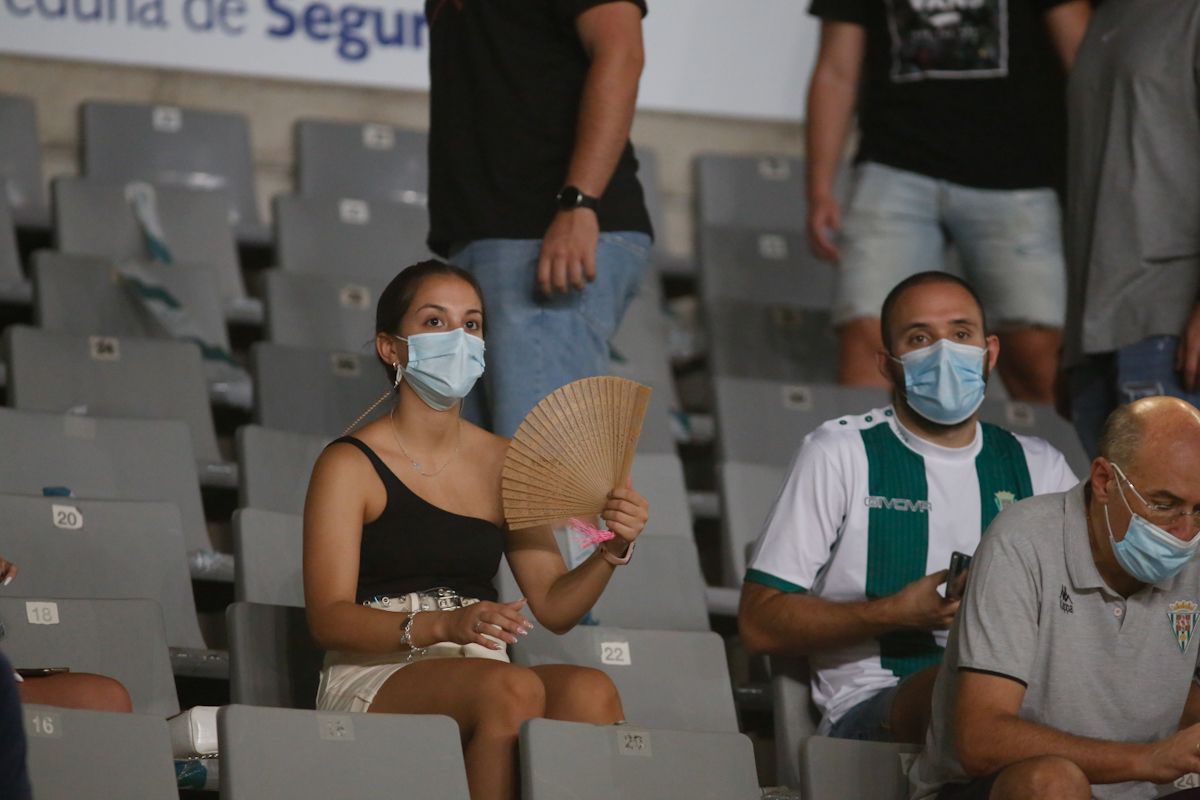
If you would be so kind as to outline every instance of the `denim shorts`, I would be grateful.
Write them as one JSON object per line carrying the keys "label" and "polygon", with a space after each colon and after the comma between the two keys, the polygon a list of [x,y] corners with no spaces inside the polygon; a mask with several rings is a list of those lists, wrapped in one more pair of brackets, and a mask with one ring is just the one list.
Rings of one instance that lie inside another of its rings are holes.
{"label": "denim shorts", "polygon": [[487,316],[487,365],[482,382],[490,412],[490,429],[509,438],[537,402],[566,383],[610,372],[609,344],[642,279],[649,258],[651,238],[641,232],[605,232],[600,235],[596,256],[596,279],[581,289],[548,298],[540,294],[535,283],[542,240],[506,239],[484,239],[452,247],[450,261],[474,275],[482,287]]}
{"label": "denim shorts", "polygon": [[890,730],[886,725],[900,684],[899,683],[876,693],[849,709],[835,722],[830,725],[826,735],[835,738],[889,742],[893,740]]}
{"label": "denim shorts", "polygon": [[[424,660],[451,658],[479,658],[509,662],[506,643],[485,634],[485,638],[503,646],[497,651],[476,643],[460,644],[453,642],[438,642],[411,653],[407,651],[379,654],[354,653],[331,651],[326,653],[319,681],[315,707],[318,711],[330,711],[364,713],[368,711],[377,693],[391,676],[405,667]],[[399,613],[407,613],[418,601],[416,593],[397,599],[387,599],[366,603],[372,608]]]}
{"label": "denim shorts", "polygon": [[1061,328],[1065,320],[1066,272],[1061,239],[1061,212],[1053,189],[987,190],[971,188],[870,162],[858,165],[840,239],[841,253],[832,319],[838,325],[863,317],[878,317],[885,297],[898,282],[917,272],[943,268],[947,242],[953,243],[959,254],[963,275],[980,294],[989,320],[997,329],[1034,326]]}

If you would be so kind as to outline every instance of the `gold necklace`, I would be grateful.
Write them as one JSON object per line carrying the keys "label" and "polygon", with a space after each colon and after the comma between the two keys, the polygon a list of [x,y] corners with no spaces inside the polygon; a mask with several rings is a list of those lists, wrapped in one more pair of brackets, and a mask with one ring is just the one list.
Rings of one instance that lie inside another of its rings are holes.
{"label": "gold necklace", "polygon": [[456,445],[453,453],[441,467],[431,472],[425,472],[421,470],[421,464],[411,456],[400,440],[394,418],[396,407],[395,405],[389,415],[393,436],[400,449],[415,471],[423,477],[434,477],[441,473],[457,457],[461,441],[461,419],[456,430]]}

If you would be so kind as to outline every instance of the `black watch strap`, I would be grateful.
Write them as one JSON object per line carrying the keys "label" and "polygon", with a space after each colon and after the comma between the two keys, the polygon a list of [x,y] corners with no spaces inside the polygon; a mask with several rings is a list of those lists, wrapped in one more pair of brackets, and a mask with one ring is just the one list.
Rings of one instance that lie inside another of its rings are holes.
{"label": "black watch strap", "polygon": [[571,210],[577,208],[585,208],[596,211],[598,207],[598,198],[587,195],[577,187],[569,185],[562,188],[556,196],[556,201],[559,208],[563,210]]}

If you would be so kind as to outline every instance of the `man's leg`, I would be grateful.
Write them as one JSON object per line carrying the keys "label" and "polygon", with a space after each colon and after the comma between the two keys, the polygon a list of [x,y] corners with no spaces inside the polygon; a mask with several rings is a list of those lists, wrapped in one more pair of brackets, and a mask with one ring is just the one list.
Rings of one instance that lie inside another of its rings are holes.
{"label": "man's leg", "polygon": [[649,236],[635,233],[602,233],[597,253],[597,279],[582,290],[547,298],[540,295],[535,283],[540,244],[538,240],[479,240],[455,252],[451,261],[473,273],[482,287],[486,312],[487,366],[484,377],[494,433],[510,437],[533,406],[551,392],[568,382],[609,372],[609,342],[641,278],[649,253]]}
{"label": "man's leg", "polygon": [[1002,354],[996,367],[1011,397],[1017,400],[1053,405],[1055,400],[1054,391],[1059,362],[1058,355],[1062,341],[1062,332],[1060,328],[1030,326],[999,330]]}
{"label": "man's leg", "polygon": [[942,268],[944,241],[936,204],[936,182],[923,176],[868,162],[858,167],[842,233],[842,257],[838,266],[833,319],[839,338],[839,384],[888,387],[888,381],[878,372],[875,355],[883,346],[878,324],[880,308],[889,291],[904,278],[921,271]]}
{"label": "man's leg", "polygon": [[962,257],[965,275],[982,297],[991,328],[1002,336],[998,369],[1013,399],[1053,405],[1054,385],[1066,305],[1066,272],[1061,243],[1059,203],[1053,189],[1039,189],[1008,191],[977,189],[942,183],[946,226]]}
{"label": "man's leg", "polygon": [[931,714],[933,690],[939,667],[934,665],[908,676],[899,685],[891,707],[888,722],[893,741],[908,743],[924,744]]}
{"label": "man's leg", "polygon": [[1091,787],[1081,769],[1071,761],[1055,756],[1044,756],[1025,760],[1012,765],[995,774],[975,779],[965,783],[944,786],[937,795],[937,800],[1091,800]]}

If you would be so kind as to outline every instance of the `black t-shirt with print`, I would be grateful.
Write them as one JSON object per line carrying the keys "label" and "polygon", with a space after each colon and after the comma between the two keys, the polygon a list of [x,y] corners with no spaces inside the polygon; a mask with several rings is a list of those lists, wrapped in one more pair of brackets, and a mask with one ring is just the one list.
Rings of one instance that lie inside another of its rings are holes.
{"label": "black t-shirt with print", "polygon": [[[426,16],[430,29],[431,116],[429,156],[430,248],[445,256],[451,244],[487,238],[541,239],[556,212],[555,196],[564,184],[574,146],[581,94],[590,62],[574,28],[578,14],[608,2],[632,2],[646,14],[645,0],[426,0]],[[598,214],[601,231],[631,230],[651,233],[632,145],[627,144],[614,173],[600,200]]]}
{"label": "black t-shirt with print", "polygon": [[813,0],[809,12],[823,20],[861,24],[867,35],[858,109],[861,136],[857,161],[870,161],[985,190],[1061,186],[1065,155],[1065,74],[1050,42],[1044,19],[1045,12],[1066,0]]}

